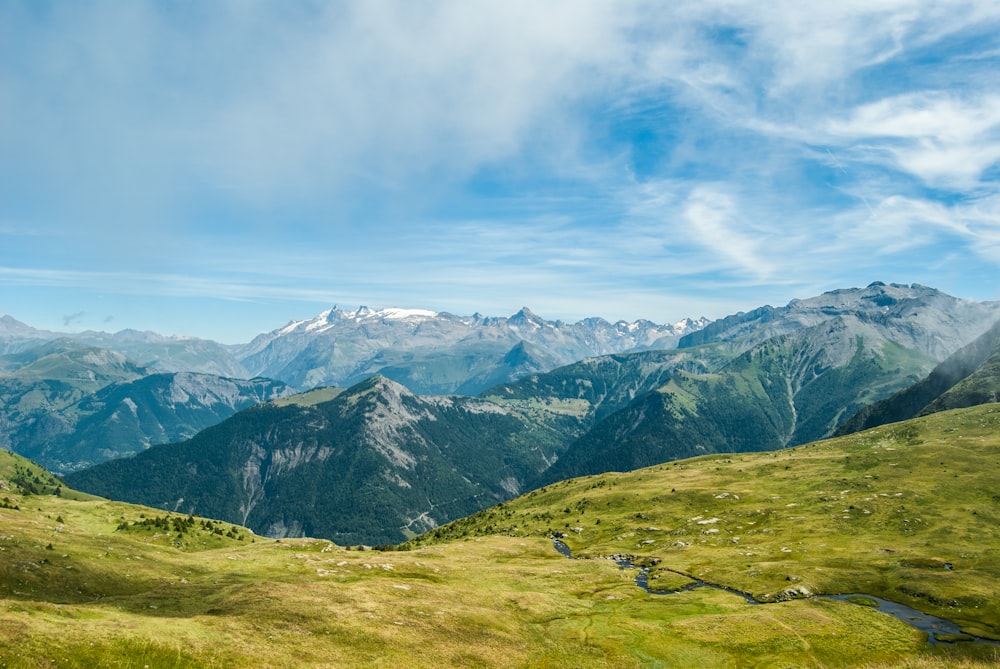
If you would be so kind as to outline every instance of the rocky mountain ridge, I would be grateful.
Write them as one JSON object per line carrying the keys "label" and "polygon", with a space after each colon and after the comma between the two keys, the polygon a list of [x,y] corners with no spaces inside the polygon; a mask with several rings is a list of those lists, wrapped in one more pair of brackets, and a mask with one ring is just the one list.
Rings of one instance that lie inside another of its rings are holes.
{"label": "rocky mountain ridge", "polygon": [[242,412],[182,443],[153,447],[131,458],[111,461],[65,477],[72,486],[114,498],[133,500],[183,513],[211,511],[218,518],[233,518],[267,536],[323,536],[347,544],[394,542],[515,495],[557,457],[564,440],[552,437],[552,429],[523,413],[472,397],[420,397],[387,378],[376,376],[320,404],[265,404]]}
{"label": "rocky mountain ridge", "polygon": [[683,336],[678,343],[678,349],[709,343],[726,343],[738,351],[746,350],[772,337],[811,328],[837,317],[849,317],[906,348],[926,354],[931,358],[940,361],[993,325],[1000,314],[1000,302],[980,302],[953,297],[939,290],[921,285],[874,282],[865,287],[833,290],[811,298],[791,300],[786,306],[778,308],[767,305],[746,313],[741,312],[718,320],[697,331]]}
{"label": "rocky mountain ridge", "polygon": [[167,336],[145,331],[58,333],[35,329],[6,315],[0,321],[0,371],[14,367],[5,357],[57,340],[117,351],[155,372],[189,371],[233,378],[270,377],[303,390],[326,385],[350,386],[377,373],[395,380],[420,394],[458,394],[474,395],[495,384],[555,368],[589,356],[640,350],[672,348],[682,336],[708,324],[708,319],[686,319],[663,326],[647,320],[609,322],[593,316],[572,324],[545,320],[525,307],[510,317],[464,316],[418,309],[372,309],[365,306],[351,312],[334,307],[310,319],[291,322],[241,345],[226,345],[194,337]]}
{"label": "rocky mountain ridge", "polygon": [[376,373],[391,378],[422,394],[475,394],[494,384],[574,362],[584,357],[638,350],[672,348],[681,336],[706,325],[707,319],[686,319],[670,325],[659,325],[647,320],[611,323],[599,318],[588,318],[572,324],[545,320],[524,307],[509,318],[488,317],[478,314],[468,317],[424,310],[358,308],[355,312],[334,307],[311,319],[291,322],[282,328],[260,336],[233,351],[250,374],[283,380],[302,389],[322,385],[351,385]]}

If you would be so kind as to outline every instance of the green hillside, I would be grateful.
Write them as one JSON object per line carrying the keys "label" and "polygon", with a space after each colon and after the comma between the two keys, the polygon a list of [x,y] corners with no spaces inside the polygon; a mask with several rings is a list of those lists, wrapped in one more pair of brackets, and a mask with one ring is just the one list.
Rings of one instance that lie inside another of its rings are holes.
{"label": "green hillside", "polygon": [[353,550],[313,539],[267,540],[237,526],[100,499],[78,499],[72,491],[41,488],[31,494],[14,479],[53,483],[40,468],[6,452],[0,455],[0,667],[69,667],[568,667],[862,667],[866,669],[997,666],[997,647],[970,643],[930,645],[920,631],[868,607],[817,597],[751,605],[740,595],[706,587],[669,595],[652,595],[635,586],[636,569],[621,569],[611,559],[564,559],[544,534],[560,530],[578,558],[627,554],[656,565],[654,584],[668,590],[689,581],[677,571],[780,599],[786,590],[883,593],[958,621],[972,634],[997,635],[997,540],[991,468],[1000,459],[999,406],[936,415],[912,424],[776,453],[703,458],[626,474],[611,474],[558,484],[437,530],[399,551]]}
{"label": "green hillside", "polygon": [[[839,322],[771,338],[726,361],[716,345],[659,354],[654,366],[651,355],[643,376],[635,370],[641,354],[628,355],[630,387],[616,380],[607,391],[598,383],[584,385],[581,378],[576,385],[593,390],[601,387],[599,407],[613,402],[605,398],[634,394],[635,399],[605,417],[571,445],[564,454],[537,482],[545,484],[576,476],[629,470],[701,454],[775,450],[828,437],[840,421],[865,405],[919,379],[929,366],[926,357],[892,342],[856,334],[858,328]],[[595,407],[592,395],[581,393]],[[713,365],[696,363],[713,358]],[[528,387],[543,388],[537,381]],[[561,387],[574,389],[569,382]]]}
{"label": "green hillside", "polygon": [[978,405],[978,404],[1000,402],[1000,346],[997,351],[993,354],[971,374],[937,398],[922,410],[923,414],[939,411]]}
{"label": "green hillside", "polygon": [[1000,639],[1000,602],[994,597],[1000,577],[1000,502],[995,476],[1000,459],[1000,407],[996,404],[938,414],[850,436],[776,452],[708,456],[622,474],[608,474],[561,482],[437,529],[412,542],[414,546],[487,535],[526,537],[561,535],[576,557],[597,557],[623,554],[652,567],[650,583],[672,589],[690,579],[701,579],[743,591],[764,602],[813,594],[869,593],[955,621],[972,634]]}
{"label": "green hillside", "polygon": [[[421,398],[383,377],[374,377],[345,391],[319,390],[300,397],[250,408],[182,443],[151,447],[132,458],[110,461],[66,476],[70,485],[95,494],[181,512],[210,516],[242,524],[271,537],[306,536],[322,537],[346,544],[396,543],[439,524],[463,516],[520,493],[560,451],[567,440],[556,426],[558,416],[543,423],[524,414],[473,398]],[[576,419],[567,418],[570,430]]]}
{"label": "green hillside", "polygon": [[839,427],[836,434],[848,434],[869,428],[944,410],[967,407],[1000,401],[1000,322],[996,324],[982,335],[957,351],[939,364],[922,380],[882,400],[865,406]]}

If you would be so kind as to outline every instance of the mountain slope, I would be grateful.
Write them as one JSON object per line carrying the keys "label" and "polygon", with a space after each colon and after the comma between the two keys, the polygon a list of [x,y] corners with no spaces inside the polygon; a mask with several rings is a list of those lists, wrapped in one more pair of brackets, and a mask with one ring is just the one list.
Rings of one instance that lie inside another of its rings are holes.
{"label": "mountain slope", "polygon": [[693,373],[704,373],[723,364],[729,357],[710,348],[702,349],[653,351],[587,358],[576,363],[558,368],[550,372],[531,375],[516,381],[497,385],[483,392],[481,396],[492,401],[516,405],[531,401],[563,403],[567,408],[572,406],[577,414],[590,425],[626,406],[635,399],[666,383],[677,369]]}
{"label": "mountain slope", "polygon": [[1000,603],[992,594],[1000,575],[996,526],[1000,517],[994,470],[1000,453],[1000,404],[940,413],[854,435],[777,452],[711,455],[620,474],[606,474],[560,482],[436,529],[408,543],[409,548],[495,535],[560,537],[576,557],[626,557],[647,568],[650,588],[680,590],[701,580],[742,593],[756,602],[771,602],[824,594],[861,593],[878,596],[953,620],[969,633],[1000,640]]}
{"label": "mountain slope", "polygon": [[[11,669],[129,667],[286,669],[290,667],[575,667],[593,669],[612,667],[769,666],[987,669],[997,664],[993,648],[985,644],[928,644],[923,633],[873,608],[821,597],[753,606],[736,593],[702,586],[667,596],[651,595],[636,585],[637,569],[620,567],[611,559],[564,559],[546,536],[526,536],[507,522],[524,508],[519,501],[484,513],[482,532],[405,551],[381,552],[354,550],[316,539],[262,540],[243,527],[101,499],[80,499],[72,490],[27,492],[14,481],[20,468],[42,479],[45,474],[17,456],[0,451],[0,663]],[[630,552],[639,561],[665,557],[651,577],[659,589],[693,582],[666,569],[715,569],[721,580],[743,567],[763,592],[804,586],[797,568],[802,558],[812,587],[813,563],[827,555],[824,571],[831,581],[850,587],[884,577],[887,591],[904,579],[910,590],[940,599],[982,597],[990,608],[963,608],[963,625],[975,632],[991,624],[996,566],[982,532],[988,521],[957,513],[970,497],[934,496],[933,511],[968,522],[969,533],[946,532],[941,559],[953,559],[951,572],[927,555],[925,531],[901,539],[891,528],[874,535],[875,521],[825,551],[803,528],[832,526],[821,513],[812,524],[783,519],[796,511],[783,504],[792,497],[810,501],[802,515],[813,516],[818,476],[850,477],[853,493],[872,483],[859,472],[807,470],[799,459],[764,463],[787,474],[760,477],[764,488],[746,498],[748,506],[714,491],[732,488],[727,463],[685,462],[665,478],[652,471],[585,481],[535,493],[532,523],[551,518],[579,520],[580,533],[564,527],[576,555],[602,554],[594,529],[636,534],[615,542],[614,553]],[[721,518],[716,525],[697,525],[685,507],[692,501]],[[731,521],[748,513],[741,545],[731,543]],[[663,538],[676,529],[688,548],[673,547]],[[681,519],[676,528],[660,522],[676,513]],[[726,538],[710,546],[713,526]],[[979,429],[979,415],[967,427]]]}
{"label": "mountain slope", "polygon": [[921,415],[945,410],[975,406],[981,404],[1000,402],[1000,349],[994,353],[971,374],[960,381],[929,404],[921,411]]}
{"label": "mountain slope", "polygon": [[0,447],[18,452],[60,473],[142,450],[151,444],[182,440],[254,403],[290,394],[294,391],[283,383],[262,379],[228,379],[210,375],[186,373],[155,374],[117,351],[82,345],[77,339],[59,338],[29,349],[4,356],[9,371],[0,374]]}
{"label": "mountain slope", "polygon": [[230,379],[204,374],[182,373],[158,373],[130,381],[110,384],[82,398],[48,419],[63,421],[64,430],[48,436],[33,431],[27,426],[13,434],[14,450],[41,463],[57,473],[64,473],[115,458],[132,455],[153,445],[175,442],[186,439],[252,405],[291,394],[293,390],[283,383],[266,379]]}
{"label": "mountain slope", "polygon": [[0,374],[0,448],[19,450],[27,443],[52,438],[72,431],[72,420],[62,412],[83,398],[112,383],[134,381],[149,372],[119,353],[91,347],[79,347],[74,343],[63,340],[56,340],[20,353],[6,356],[13,370]]}
{"label": "mountain slope", "polygon": [[72,486],[91,493],[183,512],[192,512],[246,525],[267,536],[321,536],[345,543],[389,543],[517,494],[558,455],[577,422],[570,417],[542,422],[482,400],[459,397],[419,398],[389,379],[374,377],[324,402],[259,406],[245,411],[183,443],[154,447],[129,459],[108,462],[65,477]]}
{"label": "mountain slope", "polygon": [[[884,398],[924,377],[939,360],[932,355],[947,353],[988,327],[988,319],[998,313],[998,303],[970,303],[924,287],[873,284],[867,288],[835,291],[807,300],[796,300],[783,309],[764,307],[750,314],[721,320],[684,339],[676,352],[667,352],[660,366],[653,365],[633,396],[617,394],[630,403],[614,402],[603,419],[593,423],[593,429],[576,441],[536,483],[542,484],[573,476],[625,470],[703,453],[773,450],[830,436],[844,419],[873,401]],[[573,382],[526,379],[512,388],[533,386],[563,393],[604,387],[587,376],[585,366],[570,368],[579,375]],[[687,355],[686,368],[664,362],[680,360]]]}
{"label": "mountain slope", "polygon": [[774,450],[828,436],[845,414],[920,377],[932,362],[891,342],[866,339],[851,318],[838,317],[829,323],[771,339],[749,350],[714,371],[698,373],[677,370],[660,386],[606,417],[569,447],[564,455],[539,480],[544,484],[565,478],[608,471],[625,471],[676,459],[716,452],[723,453]]}
{"label": "mountain slope", "polygon": [[905,420],[920,415],[953,408],[960,408],[998,401],[1000,397],[1000,321],[975,340],[954,353],[932,370],[927,377],[887,398],[864,407],[838,429],[838,434],[848,434],[879,425]]}

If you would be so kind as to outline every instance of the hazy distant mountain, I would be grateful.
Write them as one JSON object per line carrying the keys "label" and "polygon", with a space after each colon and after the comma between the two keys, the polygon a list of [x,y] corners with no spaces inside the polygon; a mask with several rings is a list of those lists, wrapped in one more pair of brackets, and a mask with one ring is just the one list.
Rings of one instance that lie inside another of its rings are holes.
{"label": "hazy distant mountain", "polygon": [[232,354],[229,346],[214,341],[190,337],[169,336],[147,331],[126,329],[112,334],[90,331],[72,335],[75,340],[91,345],[118,351],[137,361],[142,365],[158,372],[193,372],[233,378],[247,378],[252,376]]}
{"label": "hazy distant mountain", "polygon": [[57,339],[28,350],[3,356],[4,367],[11,371],[0,373],[0,406],[4,407],[0,417],[15,420],[40,412],[50,412],[64,408],[111,383],[134,380],[146,375],[148,371],[120,353],[94,347],[84,346],[69,340]]}
{"label": "hazy distant mountain", "polygon": [[[34,328],[19,321],[8,315],[2,315],[0,319],[0,356],[5,356],[21,352],[38,346],[53,339],[59,338],[59,335]],[[0,357],[0,370],[6,369],[6,362]]]}
{"label": "hazy distant mountain", "polygon": [[184,443],[153,447],[132,458],[108,462],[66,477],[71,486],[93,493],[238,522],[268,536],[322,536],[341,543],[393,542],[516,495],[556,457],[567,439],[550,425],[532,420],[525,414],[478,399],[465,397],[418,397],[391,380],[375,376],[325,402],[296,404],[285,401],[246,410]]}
{"label": "hazy distant mountain", "polygon": [[[116,458],[132,455],[153,445],[180,441],[224,420],[238,411],[262,402],[288,395],[295,391],[285,384],[267,379],[233,379],[211,375],[179,372],[152,374],[136,380],[110,384],[58,412],[47,414],[42,421],[27,423],[13,434],[13,449],[60,474]],[[59,431],[37,425],[60,425]]]}
{"label": "hazy distant mountain", "polygon": [[880,425],[904,420],[938,411],[1000,401],[1000,320],[993,327],[974,341],[956,352],[934,368],[926,378],[888,398],[864,407],[838,429],[837,434],[848,434]]}
{"label": "hazy distant mountain", "polygon": [[0,371],[11,371],[19,366],[16,354],[27,352],[50,342],[59,341],[62,348],[97,348],[119,352],[149,370],[167,372],[184,371],[197,372],[237,378],[248,378],[249,374],[230,352],[230,347],[213,341],[189,337],[167,336],[148,331],[124,330],[114,333],[88,331],[77,333],[60,333],[33,328],[7,315],[0,316]]}
{"label": "hazy distant mountain", "polygon": [[4,363],[0,378],[0,447],[20,453],[25,446],[71,432],[73,421],[63,414],[70,406],[111,383],[132,381],[147,375],[149,371],[137,365],[120,353],[92,347],[81,347],[78,343],[63,339],[56,339],[17,353],[10,353],[0,358]]}
{"label": "hazy distant mountain", "polygon": [[492,385],[580,360],[584,357],[637,350],[672,348],[680,337],[703,326],[708,321],[688,319],[673,325],[660,325],[647,321],[609,323],[597,317],[571,324],[544,320],[525,308],[508,318],[485,317],[478,314],[468,317],[422,310],[395,309],[344,311],[335,307],[310,320],[293,322],[236,349],[235,354],[251,374],[275,378],[303,388],[325,385],[350,385],[377,373],[405,384],[411,391],[423,394],[477,393]]}
{"label": "hazy distant mountain", "polygon": [[58,338],[19,352],[0,357],[0,446],[31,458],[55,472],[60,473],[136,452],[154,444],[182,440],[250,405],[295,392],[284,383],[263,379],[242,380],[189,372],[155,373],[116,351],[89,346],[76,339]]}

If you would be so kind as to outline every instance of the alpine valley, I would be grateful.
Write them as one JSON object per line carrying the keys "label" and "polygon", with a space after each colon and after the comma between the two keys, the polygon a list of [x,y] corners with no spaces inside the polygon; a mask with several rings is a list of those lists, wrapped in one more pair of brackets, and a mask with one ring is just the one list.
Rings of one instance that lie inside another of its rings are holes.
{"label": "alpine valley", "polygon": [[962,300],[925,286],[875,283],[705,322],[551,324],[523,310],[509,319],[463,318],[412,310],[332,310],[235,347],[144,333],[56,336],[5,318],[0,338],[5,446],[58,470],[60,478],[16,453],[0,453],[0,667],[487,666],[523,667],[760,666],[982,669],[1000,663],[995,468],[1000,452],[1000,303]]}
{"label": "alpine valley", "polygon": [[[180,444],[166,445],[67,475],[69,485],[95,494],[243,524],[268,537],[317,536],[348,544],[390,544],[539,486],[570,477],[629,470],[696,455],[775,450],[827,437],[858,411],[923,379],[937,364],[988,330],[1000,317],[1000,304],[963,301],[927,287],[875,283],[863,289],[848,289],[728,317],[681,337],[673,348],[588,357],[574,363],[493,386],[476,396],[419,395],[385,375],[375,375],[345,390],[308,394],[244,411]],[[560,328],[539,324],[519,330],[549,336]],[[379,318],[394,331],[405,318]],[[410,327],[417,331],[431,316],[421,313]],[[287,333],[308,332],[308,326],[292,324]]]}
{"label": "alpine valley", "polygon": [[413,667],[779,667],[893,669],[986,669],[999,663],[1000,616],[995,595],[999,572],[995,465],[1000,454],[1000,404],[954,409],[832,440],[772,452],[710,455],[623,473],[610,473],[553,484],[424,534],[390,552],[362,550],[312,538],[267,540],[238,525],[92,497],[71,489],[22,457],[0,451],[0,663],[10,669],[166,667],[170,668]]}

